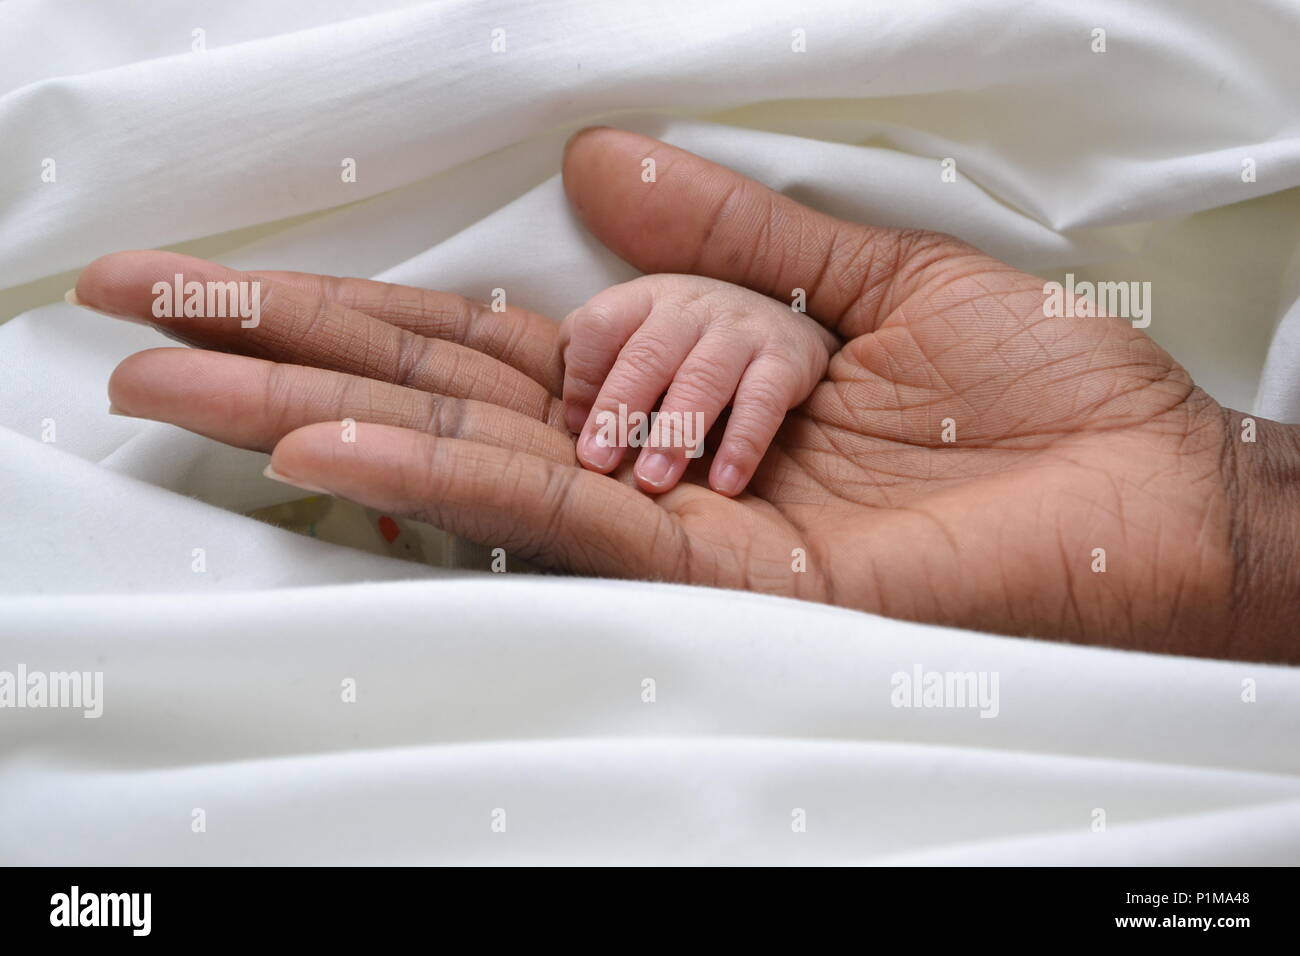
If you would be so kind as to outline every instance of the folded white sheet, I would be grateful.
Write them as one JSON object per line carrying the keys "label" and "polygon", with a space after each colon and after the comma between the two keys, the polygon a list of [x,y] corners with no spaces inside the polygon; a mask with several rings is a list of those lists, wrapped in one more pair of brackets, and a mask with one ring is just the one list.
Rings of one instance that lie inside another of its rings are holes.
{"label": "folded white sheet", "polygon": [[[0,670],[102,672],[103,716],[67,709],[0,709],[0,862],[892,862],[1275,863],[1300,861],[1300,670],[1128,654],[928,628],[785,600],[649,584],[441,572],[288,534],[239,515],[296,494],[259,476],[265,460],[159,425],[106,416],[105,381],[117,360],[162,338],[58,303],[28,311],[0,327]],[[595,119],[643,130],[742,170],[805,202],[850,218],[948,230],[1028,270],[1154,281],[1153,333],[1222,401],[1300,422],[1300,285],[1288,265],[1297,239],[1300,132],[1296,4],[925,2],[712,3],[252,2],[5,0],[0,22],[0,318],[50,277],[116,249],[203,240],[232,265],[366,275],[486,297],[492,287],[555,317],[631,271],[584,233],[567,210],[556,172],[566,133]],[[998,675],[997,717],[963,709],[893,707],[891,679],[915,669]],[[958,181],[940,182],[941,159],[956,159]],[[343,160],[357,161],[357,183],[341,181]]]}
{"label": "folded white sheet", "polygon": [[[1300,751],[1296,747],[1300,670],[1079,649],[898,623],[802,602],[649,584],[490,577],[451,583],[407,582],[149,598],[80,597],[11,599],[0,608],[9,653],[53,671],[95,667],[104,672],[103,717],[91,720],[74,711],[14,710],[5,715],[6,763],[0,800],[0,856],[11,861],[142,862],[864,862],[922,853],[1005,861],[1286,862],[1300,839]],[[999,672],[998,711],[894,707],[893,673],[923,669]],[[1255,681],[1256,702],[1242,702],[1242,680]],[[204,812],[205,833],[191,831],[196,808]],[[355,703],[342,700],[347,680],[355,682]],[[504,810],[505,832],[491,828],[497,810]],[[807,830],[791,829],[801,809]]]}

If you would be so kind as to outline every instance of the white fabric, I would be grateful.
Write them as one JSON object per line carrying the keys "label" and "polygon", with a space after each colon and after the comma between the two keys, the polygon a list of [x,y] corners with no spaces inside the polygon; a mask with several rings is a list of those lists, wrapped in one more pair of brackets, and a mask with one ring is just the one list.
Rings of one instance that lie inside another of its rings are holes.
{"label": "white fabric", "polygon": [[[1285,863],[1300,859],[1300,670],[1129,654],[924,627],[799,602],[663,585],[441,572],[294,536],[238,514],[298,495],[259,477],[265,456],[231,450],[167,426],[106,416],[105,381],[121,357],[163,341],[151,331],[54,303],[0,325],[4,386],[0,409],[0,669],[102,670],[105,714],[95,721],[68,710],[0,710],[0,863],[514,862]],[[595,119],[645,131],[706,155],[845,218],[949,230],[1028,270],[1154,281],[1153,333],[1220,400],[1300,422],[1300,287],[1292,270],[1300,166],[1296,4],[1016,2],[568,3],[233,0],[218,7],[170,0],[5,0],[0,15],[0,317],[62,293],[41,283],[115,249],[184,243],[233,265],[373,276],[485,297],[501,286],[514,302],[557,316],[632,271],[585,234],[567,210],[557,172],[566,134]],[[923,669],[998,673],[999,714],[892,707],[891,674]],[[940,181],[942,158],[956,159],[957,182]],[[357,183],[341,181],[343,159],[357,160]],[[807,53],[792,51],[793,30],[806,30]],[[1106,30],[1106,53],[1092,52],[1094,28]],[[205,549],[207,572],[192,570],[192,549]]]}

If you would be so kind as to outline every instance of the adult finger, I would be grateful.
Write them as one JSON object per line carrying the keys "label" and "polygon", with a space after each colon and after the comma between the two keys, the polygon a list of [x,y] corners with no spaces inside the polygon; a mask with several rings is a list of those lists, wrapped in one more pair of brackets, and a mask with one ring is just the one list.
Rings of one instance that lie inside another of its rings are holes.
{"label": "adult finger", "polygon": [[[310,367],[282,364],[248,357],[184,348],[161,348],[138,353],[121,362],[109,380],[109,394],[114,412],[169,423],[237,447],[269,452],[285,434],[312,423],[345,420],[389,425],[519,450],[552,461],[571,464],[575,462],[572,439],[561,431],[522,414],[492,404],[430,393],[381,381]],[[336,439],[348,434],[341,428]]]}
{"label": "adult finger", "polygon": [[[153,325],[184,342],[205,348],[343,372],[419,389],[496,404],[547,422],[559,422],[559,404],[546,387],[519,371],[463,345],[417,335],[325,298],[320,292],[284,284],[202,260],[167,252],[142,251],[111,254],[92,262],[79,277],[74,293],[79,305]],[[195,303],[194,314],[185,315],[190,282],[221,294]],[[233,314],[230,296],[238,296],[248,315]],[[182,302],[175,301],[176,276],[181,276]],[[161,299],[171,315],[155,315]]]}
{"label": "adult finger", "polygon": [[268,475],[301,487],[342,496],[390,513],[412,516],[488,547],[500,547],[529,561],[586,574],[676,580],[687,578],[685,533],[672,517],[643,495],[613,479],[522,452],[380,425],[359,424],[355,443],[340,443],[336,423],[321,423],[292,432],[275,447]]}
{"label": "adult finger", "polygon": [[557,323],[546,316],[509,304],[500,313],[484,303],[461,295],[359,278],[327,276],[301,272],[261,271],[257,275],[305,290],[419,335],[455,342],[503,362],[527,374],[558,396],[563,367],[558,344]]}

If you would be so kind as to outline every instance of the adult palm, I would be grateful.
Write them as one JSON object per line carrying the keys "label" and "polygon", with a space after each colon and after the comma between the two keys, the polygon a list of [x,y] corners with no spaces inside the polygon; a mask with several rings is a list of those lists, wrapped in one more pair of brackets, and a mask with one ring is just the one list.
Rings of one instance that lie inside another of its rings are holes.
{"label": "adult palm", "polygon": [[[655,498],[637,491],[626,472],[605,477],[577,467],[558,403],[561,369],[555,322],[517,309],[498,314],[454,296],[358,280],[280,273],[251,275],[268,285],[257,330],[189,318],[148,319],[207,351],[164,349],[134,355],[117,369],[110,390],[115,405],[132,414],[166,420],[240,446],[270,450],[278,476],[434,524],[544,565],[581,573],[670,580],[798,596],[922,621],[1191,653],[1228,654],[1242,620],[1234,432],[1228,415],[1153,341],[1121,319],[1045,317],[1042,282],[944,235],[873,228],[834,220],[698,157],[635,134],[597,128],[575,136],[565,156],[565,182],[572,204],[594,235],[644,272],[686,272],[737,282],[787,302],[803,289],[809,311],[844,342],[809,401],[790,415],[745,495],[728,500],[705,487],[708,458],[673,492]],[[197,280],[232,278],[223,267],[160,253],[123,253],[97,261],[78,281],[81,302],[120,315],[148,317],[151,284],[180,270]],[[357,419],[356,441],[340,441],[342,418]],[[656,183],[640,178],[646,158],[655,159]]]}

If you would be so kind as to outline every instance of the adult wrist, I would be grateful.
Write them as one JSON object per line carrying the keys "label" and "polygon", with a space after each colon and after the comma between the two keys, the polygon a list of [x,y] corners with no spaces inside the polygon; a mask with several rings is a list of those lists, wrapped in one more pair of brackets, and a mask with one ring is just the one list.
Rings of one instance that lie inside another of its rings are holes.
{"label": "adult wrist", "polygon": [[1230,502],[1230,540],[1234,568],[1231,592],[1231,620],[1226,652],[1233,659],[1300,664],[1300,428],[1225,409],[1224,479]]}

